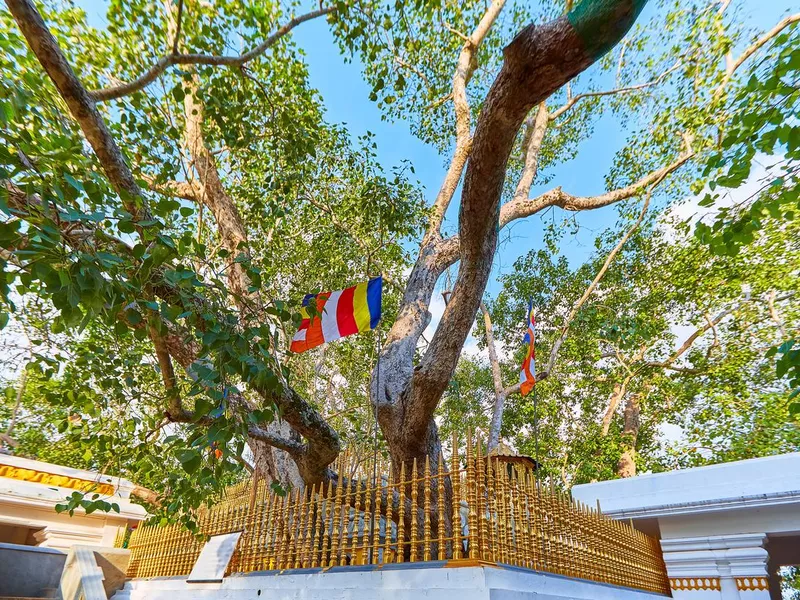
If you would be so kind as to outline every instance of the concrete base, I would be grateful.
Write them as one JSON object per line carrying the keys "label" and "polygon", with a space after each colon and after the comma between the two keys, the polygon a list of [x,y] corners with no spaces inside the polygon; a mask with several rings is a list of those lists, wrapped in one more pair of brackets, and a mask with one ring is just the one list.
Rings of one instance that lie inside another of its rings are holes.
{"label": "concrete base", "polygon": [[129,581],[111,600],[259,600],[265,598],[272,600],[571,600],[661,600],[664,596],[614,586],[510,567],[495,567],[487,566],[448,568],[445,563],[427,563],[415,565],[388,565],[381,568],[371,567],[332,568],[324,572],[320,569],[257,572],[227,577],[219,584],[188,584],[185,577],[138,579]]}

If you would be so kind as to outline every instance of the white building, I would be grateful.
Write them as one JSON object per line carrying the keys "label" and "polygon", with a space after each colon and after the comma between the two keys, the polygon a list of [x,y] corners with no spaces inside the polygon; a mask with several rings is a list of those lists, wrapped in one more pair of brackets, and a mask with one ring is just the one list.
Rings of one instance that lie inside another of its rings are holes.
{"label": "white building", "polygon": [[640,530],[660,538],[671,587],[674,598],[689,600],[780,600],[780,582],[777,572],[781,566],[800,565],[800,453],[789,454],[576,486],[571,490],[574,498],[592,506],[599,504],[602,512],[616,519],[629,520]]}
{"label": "white building", "polygon": [[[96,473],[18,457],[0,454],[0,543],[6,543],[66,549],[76,544],[95,546],[113,546],[118,530],[145,519],[145,508],[130,502],[130,493],[134,486],[127,480]],[[121,512],[96,512],[87,515],[82,509],[76,510],[74,516],[55,512],[55,505],[61,503],[76,490],[99,494],[104,500],[118,505]]]}

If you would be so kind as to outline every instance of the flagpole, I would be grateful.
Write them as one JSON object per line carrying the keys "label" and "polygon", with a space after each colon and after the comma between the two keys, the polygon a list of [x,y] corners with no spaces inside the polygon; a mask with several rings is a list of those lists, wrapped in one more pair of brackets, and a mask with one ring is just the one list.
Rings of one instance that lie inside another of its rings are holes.
{"label": "flagpole", "polygon": [[540,466],[539,457],[539,450],[538,427],[538,402],[536,394],[536,385],[534,385],[532,390],[533,394],[533,401],[534,411],[533,420],[535,452],[534,459],[536,464],[535,475],[538,479]]}
{"label": "flagpole", "polygon": [[[377,474],[378,431],[377,416],[377,406],[372,405],[371,399],[369,399],[369,404],[373,414],[373,470],[372,474],[373,490],[372,506],[375,506],[375,494],[378,493]],[[381,340],[379,324],[376,327],[376,379],[375,386],[376,394],[380,392],[380,368],[381,364],[380,357]],[[369,540],[373,540],[374,528],[374,519],[370,519]],[[370,564],[372,564],[373,554],[375,549],[370,546],[369,553]]]}

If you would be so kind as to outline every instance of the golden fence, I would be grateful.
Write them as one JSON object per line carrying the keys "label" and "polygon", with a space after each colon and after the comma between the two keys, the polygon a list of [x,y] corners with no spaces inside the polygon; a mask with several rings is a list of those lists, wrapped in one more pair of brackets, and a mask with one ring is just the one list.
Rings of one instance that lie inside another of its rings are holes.
{"label": "golden fence", "polygon": [[301,491],[296,489],[282,496],[275,493],[265,480],[248,481],[231,488],[220,503],[196,515],[200,537],[177,525],[138,527],[127,542],[132,554],[128,577],[188,575],[204,543],[203,536],[243,531],[227,572],[339,567],[410,562],[449,561],[448,565],[503,564],[666,594],[669,585],[658,541],[623,523],[611,519],[535,479],[533,463],[519,457],[485,456],[479,443],[475,447],[468,441],[464,454],[453,451],[448,469],[442,456],[435,462],[403,464],[392,472],[384,462],[359,461],[345,451],[334,466],[339,479]]}

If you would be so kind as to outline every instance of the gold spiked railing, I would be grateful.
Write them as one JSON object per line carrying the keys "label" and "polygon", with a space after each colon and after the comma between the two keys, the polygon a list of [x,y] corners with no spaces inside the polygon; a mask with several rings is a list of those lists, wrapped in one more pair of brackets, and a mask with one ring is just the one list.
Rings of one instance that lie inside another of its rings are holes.
{"label": "gold spiked railing", "polygon": [[666,594],[669,586],[658,541],[621,522],[615,521],[536,480],[531,463],[514,457],[484,455],[481,445],[468,442],[464,453],[453,450],[449,466],[440,455],[437,461],[414,462],[390,469],[388,464],[359,461],[345,451],[334,466],[339,479],[278,496],[264,479],[246,482],[231,488],[220,503],[196,515],[200,537],[177,525],[141,526],[131,535],[128,546],[132,553],[128,577],[188,575],[204,543],[203,537],[238,531],[243,532],[228,569],[228,573],[410,562],[449,561],[447,565],[503,564]]}

